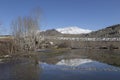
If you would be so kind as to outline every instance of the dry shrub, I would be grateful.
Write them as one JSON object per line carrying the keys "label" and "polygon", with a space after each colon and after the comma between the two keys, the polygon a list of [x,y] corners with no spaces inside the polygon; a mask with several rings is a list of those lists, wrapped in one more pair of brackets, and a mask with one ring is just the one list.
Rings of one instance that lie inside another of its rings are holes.
{"label": "dry shrub", "polygon": [[19,46],[16,44],[15,44],[14,40],[10,40],[6,41],[0,41],[0,52],[1,50],[0,55],[4,55],[13,54],[19,51]]}
{"label": "dry shrub", "polygon": [[59,45],[58,43],[58,48],[70,48],[71,46],[70,42],[65,41],[61,43]]}

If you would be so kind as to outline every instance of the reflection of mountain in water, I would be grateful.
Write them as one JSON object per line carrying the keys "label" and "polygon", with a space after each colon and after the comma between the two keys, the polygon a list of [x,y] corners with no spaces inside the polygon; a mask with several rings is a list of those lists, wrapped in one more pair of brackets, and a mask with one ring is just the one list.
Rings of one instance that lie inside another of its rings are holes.
{"label": "reflection of mountain in water", "polygon": [[40,66],[43,71],[48,71],[46,70],[52,71],[56,73],[57,70],[58,72],[61,71],[69,71],[67,72],[71,71],[74,72],[78,71],[82,72],[80,71],[96,72],[99,72],[97,73],[102,72],[113,72],[111,73],[116,72],[120,72],[120,68],[119,67],[115,67],[107,64],[96,61],[92,61],[91,59],[84,59],[79,58],[75,59],[64,59],[60,61],[55,64],[49,64],[44,62],[40,62]]}
{"label": "reflection of mountain in water", "polygon": [[64,59],[60,61],[55,65],[60,65],[73,66],[78,66],[82,64],[93,62],[92,60],[88,59],[72,59],[66,60]]}

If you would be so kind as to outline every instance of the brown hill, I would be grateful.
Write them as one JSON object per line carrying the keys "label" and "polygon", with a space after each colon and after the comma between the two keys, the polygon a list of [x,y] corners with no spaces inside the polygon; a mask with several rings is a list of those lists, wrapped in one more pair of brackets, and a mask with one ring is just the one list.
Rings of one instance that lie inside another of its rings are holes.
{"label": "brown hill", "polygon": [[113,25],[100,30],[92,32],[91,33],[86,35],[88,37],[110,37],[108,38],[116,37],[120,37],[120,24],[116,24],[118,25]]}

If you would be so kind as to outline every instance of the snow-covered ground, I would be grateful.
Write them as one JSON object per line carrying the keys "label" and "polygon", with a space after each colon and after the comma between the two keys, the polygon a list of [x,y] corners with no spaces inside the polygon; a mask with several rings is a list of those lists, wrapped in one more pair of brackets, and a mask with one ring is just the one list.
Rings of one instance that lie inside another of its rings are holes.
{"label": "snow-covered ground", "polygon": [[92,32],[92,30],[84,29],[80,28],[75,26],[76,27],[70,27],[60,28],[56,29],[57,31],[62,33],[65,34],[84,34]]}

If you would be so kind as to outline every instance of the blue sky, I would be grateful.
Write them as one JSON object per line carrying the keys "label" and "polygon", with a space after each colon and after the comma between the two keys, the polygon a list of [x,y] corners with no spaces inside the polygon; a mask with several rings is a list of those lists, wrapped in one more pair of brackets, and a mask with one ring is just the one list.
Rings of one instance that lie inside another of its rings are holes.
{"label": "blue sky", "polygon": [[111,25],[118,24],[120,23],[120,0],[0,0],[0,23],[2,24],[1,26],[5,29],[2,29],[4,33],[9,33],[10,27],[10,25],[11,21],[19,16],[23,16],[29,14],[29,12],[33,9],[40,6],[42,14],[41,15],[42,17],[40,23],[41,21],[41,28],[44,29],[49,29],[63,27],[74,26],[78,26],[78,27],[87,29],[96,30],[104,28]]}

